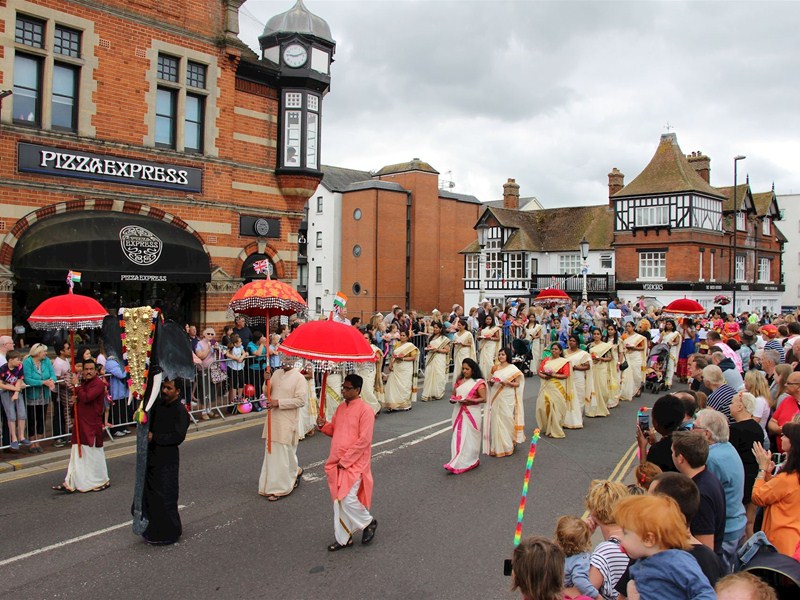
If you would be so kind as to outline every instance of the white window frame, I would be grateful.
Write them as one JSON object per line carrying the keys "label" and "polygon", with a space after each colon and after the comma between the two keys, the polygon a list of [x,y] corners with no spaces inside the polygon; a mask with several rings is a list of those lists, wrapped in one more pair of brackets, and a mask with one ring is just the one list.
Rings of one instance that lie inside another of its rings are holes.
{"label": "white window frame", "polygon": [[746,257],[743,255],[736,255],[734,260],[735,266],[734,270],[735,278],[734,276],[735,282],[744,282],[746,275]]}
{"label": "white window frame", "polygon": [[762,225],[762,234],[765,236],[770,236],[771,232],[771,226],[770,228],[771,219],[768,215],[763,218]]}
{"label": "white window frame", "polygon": [[[486,259],[485,268],[485,277],[488,279],[501,279],[503,275],[502,254],[501,255],[502,240],[498,237],[492,237],[487,240],[485,252]],[[496,229],[499,233],[499,228],[491,228],[490,233]]]}
{"label": "white window frame", "polygon": [[698,281],[704,281],[703,274],[703,264],[704,252],[699,252],[699,276]]}
{"label": "white window frame", "polygon": [[322,231],[316,232],[315,248],[319,249],[322,248]]}
{"label": "white window frame", "polygon": [[661,226],[669,225],[670,221],[670,205],[657,205],[655,206],[641,206],[635,208],[635,227]]}
{"label": "white window frame", "polygon": [[583,262],[580,255],[576,253],[572,254],[559,254],[559,267],[558,274],[567,274],[571,275],[580,274],[582,270],[582,266]]}
{"label": "white window frame", "polygon": [[771,268],[772,260],[769,258],[761,257],[759,260],[758,283],[772,283],[771,276]]}
{"label": "white window frame", "polygon": [[467,254],[465,257],[465,279],[479,279],[480,254]]}
{"label": "white window frame", "polygon": [[320,215],[323,211],[323,205],[324,201],[323,196],[318,196],[316,199],[317,204],[316,207],[316,212]]}
{"label": "white window frame", "polygon": [[643,281],[666,281],[666,252],[639,252],[639,275],[638,280]]}
{"label": "white window frame", "polygon": [[710,256],[710,274],[709,281],[711,282],[715,282],[715,268],[714,270],[715,262],[715,253],[711,251]]}
{"label": "white window frame", "polygon": [[524,253],[520,252],[508,253],[508,278],[513,279],[521,279],[525,277],[525,266],[526,262]]}
{"label": "white window frame", "polygon": [[746,231],[746,213],[743,211],[736,211],[736,227],[737,231]]}
{"label": "white window frame", "polygon": [[320,297],[315,297],[315,313],[317,314],[321,314],[322,312],[322,298]]}
{"label": "white window frame", "polygon": [[609,270],[613,269],[613,256],[609,254],[605,255],[601,255],[600,260],[600,268],[603,269],[609,269]]}

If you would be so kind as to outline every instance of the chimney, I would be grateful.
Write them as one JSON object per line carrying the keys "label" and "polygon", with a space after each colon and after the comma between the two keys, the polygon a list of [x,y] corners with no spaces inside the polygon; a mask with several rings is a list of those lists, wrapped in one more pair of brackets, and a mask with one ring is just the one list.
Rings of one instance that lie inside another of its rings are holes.
{"label": "chimney", "polygon": [[704,155],[699,150],[686,156],[688,161],[705,182],[710,184],[710,158]]}
{"label": "chimney", "polygon": [[612,196],[624,188],[624,174],[622,173],[615,167],[608,175],[609,207],[613,207],[614,203]]}
{"label": "chimney", "polygon": [[515,179],[509,178],[507,182],[503,186],[503,208],[517,210],[519,209],[519,190],[520,186],[516,184]]}

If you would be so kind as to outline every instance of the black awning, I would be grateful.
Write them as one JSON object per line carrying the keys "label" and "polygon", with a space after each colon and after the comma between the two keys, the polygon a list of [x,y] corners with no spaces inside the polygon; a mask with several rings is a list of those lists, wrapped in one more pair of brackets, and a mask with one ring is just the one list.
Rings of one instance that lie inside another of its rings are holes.
{"label": "black awning", "polygon": [[185,283],[210,281],[210,261],[199,240],[192,234],[167,222],[142,215],[107,211],[79,212],[55,215],[34,223],[23,235],[15,247],[11,268],[17,277],[27,279],[55,280],[64,279],[69,269],[81,272],[83,282],[155,281]]}

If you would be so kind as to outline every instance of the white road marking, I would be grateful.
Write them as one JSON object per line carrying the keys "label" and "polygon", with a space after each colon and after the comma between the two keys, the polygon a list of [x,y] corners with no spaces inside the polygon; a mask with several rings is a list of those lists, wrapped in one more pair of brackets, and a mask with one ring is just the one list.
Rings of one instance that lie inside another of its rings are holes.
{"label": "white road marking", "polygon": [[[0,567],[40,554],[57,549],[119,529],[131,526],[131,519],[122,523],[66,540],[47,546],[19,555],[0,561]],[[184,505],[178,505],[179,510],[187,507]]]}

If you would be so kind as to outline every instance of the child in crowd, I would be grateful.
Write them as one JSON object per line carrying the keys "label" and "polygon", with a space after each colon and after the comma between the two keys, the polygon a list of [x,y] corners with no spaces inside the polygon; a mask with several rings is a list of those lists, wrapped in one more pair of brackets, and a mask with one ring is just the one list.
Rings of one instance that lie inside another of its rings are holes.
{"label": "child in crowd", "polygon": [[618,594],[614,588],[628,566],[629,558],[620,547],[621,529],[614,519],[613,511],[618,502],[629,496],[627,487],[623,484],[606,480],[593,480],[585,501],[589,516],[587,523],[592,532],[596,528],[600,529],[604,540],[595,547],[590,557],[590,581],[605,600],[616,600]]}
{"label": "child in crowd", "polygon": [[281,368],[281,360],[277,349],[281,342],[281,336],[276,333],[269,336],[270,341],[268,350],[269,354],[269,362],[270,372],[274,372],[276,370]]}
{"label": "child in crowd", "polygon": [[694,558],[687,551],[687,529],[686,522],[676,501],[666,496],[649,495],[625,498],[618,503],[614,510],[615,521],[622,527],[621,541],[623,550],[633,559],[640,559],[629,568],[632,580],[628,585],[628,597],[646,600],[715,600],[714,591]]}
{"label": "child in crowd", "polygon": [[774,589],[765,582],[753,574],[745,572],[740,572],[728,575],[718,581],[715,590],[717,594],[717,600],[777,600],[777,595]]}
{"label": "child in crowd", "polygon": [[580,518],[573,516],[561,516],[557,522],[555,534],[555,541],[565,554],[565,571],[563,587],[568,588],[575,587],[580,593],[592,598],[597,598],[599,592],[591,583],[589,576],[589,566],[591,543],[591,533],[587,524]]}
{"label": "child in crowd", "polygon": [[10,349],[6,355],[7,364],[0,366],[0,398],[7,417],[8,428],[11,440],[10,447],[11,452],[18,452],[20,448],[20,443],[29,447],[31,443],[26,437],[25,432],[27,415],[25,402],[20,393],[25,387],[21,357],[19,352]]}
{"label": "child in crowd", "polygon": [[227,370],[231,389],[234,393],[236,403],[241,398],[245,380],[244,375],[244,361],[249,356],[244,347],[240,336],[234,333],[229,336],[229,341],[230,345],[225,354],[228,359],[227,364]]}
{"label": "child in crowd", "polygon": [[[514,549],[512,557],[512,591],[519,590],[524,600],[561,600],[567,597],[562,594],[562,587],[564,575],[565,556],[561,549],[552,541],[543,537],[532,537],[524,540]],[[590,600],[585,596],[580,596],[574,600]]]}
{"label": "child in crowd", "polygon": [[634,476],[637,484],[645,490],[650,490],[650,485],[655,477],[663,472],[662,469],[652,462],[645,461],[636,466],[634,470]]}

